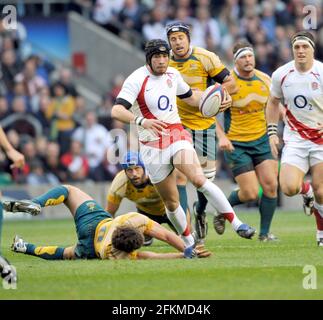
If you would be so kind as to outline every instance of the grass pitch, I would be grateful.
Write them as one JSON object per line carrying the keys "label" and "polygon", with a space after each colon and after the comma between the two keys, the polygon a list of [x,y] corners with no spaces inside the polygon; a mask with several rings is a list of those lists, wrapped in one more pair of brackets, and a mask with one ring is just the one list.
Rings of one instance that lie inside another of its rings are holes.
{"label": "grass pitch", "polygon": [[[323,248],[316,247],[314,218],[305,216],[299,212],[278,212],[274,219],[272,230],[281,240],[276,243],[260,243],[256,238],[252,240],[242,239],[232,231],[231,227],[227,222],[227,230],[223,236],[216,235],[212,226],[212,219],[209,215],[209,232],[206,246],[214,253],[210,259],[178,260],[115,261],[47,261],[39,258],[11,252],[9,248],[13,236],[17,233],[32,243],[40,245],[56,245],[65,246],[72,245],[76,240],[73,220],[41,220],[15,221],[5,222],[2,243],[2,252],[17,269],[19,280],[16,290],[5,290],[0,286],[0,299],[133,299],[158,300],[171,299],[280,299],[323,299]],[[316,289],[303,289],[303,279],[308,275],[302,271],[305,265],[313,265],[316,270]],[[239,213],[240,218],[258,228],[260,215],[256,212]],[[168,252],[173,249],[156,240],[149,250]]]}

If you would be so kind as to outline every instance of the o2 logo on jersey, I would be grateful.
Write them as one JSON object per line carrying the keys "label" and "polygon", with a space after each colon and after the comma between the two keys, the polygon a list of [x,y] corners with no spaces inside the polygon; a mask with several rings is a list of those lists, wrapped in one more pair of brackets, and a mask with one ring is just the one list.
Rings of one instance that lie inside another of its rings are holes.
{"label": "o2 logo on jersey", "polygon": [[313,105],[307,101],[306,97],[302,95],[297,95],[296,97],[295,95],[294,101],[294,105],[298,108],[302,109],[306,107],[307,106],[309,106],[309,110],[312,110],[313,109]]}
{"label": "o2 logo on jersey", "polygon": [[296,97],[295,95],[294,102],[295,106],[302,109],[303,108],[307,105],[307,100],[305,96],[301,95],[297,95]]}
{"label": "o2 logo on jersey", "polygon": [[170,104],[170,101],[168,97],[164,95],[163,95],[159,97],[158,102],[158,109],[163,110],[161,111],[166,111],[170,107],[169,112],[172,111],[173,106],[174,105]]}

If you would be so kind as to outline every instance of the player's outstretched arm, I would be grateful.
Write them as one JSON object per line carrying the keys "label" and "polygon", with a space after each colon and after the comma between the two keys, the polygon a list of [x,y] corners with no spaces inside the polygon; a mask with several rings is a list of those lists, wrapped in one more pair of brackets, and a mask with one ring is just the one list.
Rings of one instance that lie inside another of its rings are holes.
{"label": "player's outstretched arm", "polygon": [[184,254],[182,253],[157,253],[149,251],[141,251],[137,253],[137,259],[177,259],[184,258]]}
{"label": "player's outstretched arm", "polygon": [[156,222],[153,222],[153,226],[149,231],[145,233],[149,236],[165,242],[180,251],[183,252],[185,248],[185,245],[183,241],[178,235],[173,232],[168,230]]}

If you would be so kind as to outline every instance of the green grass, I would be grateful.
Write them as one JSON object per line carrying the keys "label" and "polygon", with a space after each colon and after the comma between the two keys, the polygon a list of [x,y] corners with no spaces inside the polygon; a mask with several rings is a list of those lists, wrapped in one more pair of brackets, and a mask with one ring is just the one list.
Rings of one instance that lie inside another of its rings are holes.
{"label": "green grass", "polygon": [[[18,290],[5,290],[0,287],[0,299],[151,299],[301,299],[323,299],[323,249],[316,246],[315,235],[315,225],[313,217],[307,217],[300,213],[277,213],[275,218],[272,230],[280,239],[280,243],[261,243],[255,239],[251,241],[240,238],[233,232],[228,224],[226,233],[222,236],[216,235],[210,223],[207,247],[214,253],[210,259],[178,260],[124,261],[48,261],[34,257],[10,252],[9,248],[13,235],[17,233],[30,242],[41,245],[71,245],[76,241],[73,220],[45,221],[37,220],[5,222],[2,243],[3,253],[17,269],[19,277]],[[317,272],[317,290],[305,290],[302,285],[305,275],[302,268],[306,265],[315,265]],[[255,226],[259,225],[259,217],[256,212],[240,214],[241,219]],[[165,252],[173,249],[156,240],[150,250]]]}

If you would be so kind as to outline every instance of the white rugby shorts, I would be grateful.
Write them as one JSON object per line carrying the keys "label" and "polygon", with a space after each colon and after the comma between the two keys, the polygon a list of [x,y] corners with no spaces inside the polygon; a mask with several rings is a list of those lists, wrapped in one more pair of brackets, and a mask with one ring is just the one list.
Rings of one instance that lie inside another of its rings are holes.
{"label": "white rugby shorts", "polygon": [[308,140],[303,139],[296,142],[291,142],[285,141],[285,145],[282,151],[281,164],[285,163],[294,166],[298,168],[306,174],[309,170],[312,167],[319,163],[323,163],[323,145],[319,145],[312,142]]}
{"label": "white rugby shorts", "polygon": [[140,143],[140,153],[149,177],[153,185],[162,181],[174,170],[174,166],[172,160],[174,156],[178,151],[183,150],[191,150],[195,151],[190,141],[184,140],[174,142],[167,147],[163,149],[153,147]]}

